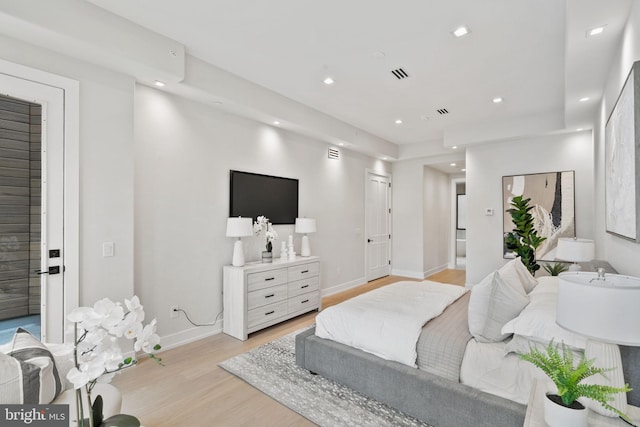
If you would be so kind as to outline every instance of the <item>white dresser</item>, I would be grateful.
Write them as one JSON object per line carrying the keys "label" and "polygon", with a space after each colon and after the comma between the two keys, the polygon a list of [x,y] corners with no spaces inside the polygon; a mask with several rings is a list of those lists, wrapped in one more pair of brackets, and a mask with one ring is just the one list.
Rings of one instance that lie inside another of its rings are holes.
{"label": "white dresser", "polygon": [[275,259],[272,263],[252,262],[241,267],[223,266],[223,302],[224,306],[223,331],[227,334],[241,340],[246,340],[248,334],[307,312],[319,309],[321,304],[320,287],[319,256],[298,257],[294,260]]}

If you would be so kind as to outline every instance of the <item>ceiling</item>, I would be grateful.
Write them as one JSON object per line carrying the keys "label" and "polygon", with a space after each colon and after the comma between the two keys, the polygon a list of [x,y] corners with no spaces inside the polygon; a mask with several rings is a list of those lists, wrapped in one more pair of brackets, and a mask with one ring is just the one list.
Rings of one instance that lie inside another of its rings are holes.
{"label": "ceiling", "polygon": [[[630,10],[631,0],[402,0],[390,1],[352,0],[348,1],[276,0],[87,0],[98,6],[183,44],[187,53],[252,82],[402,147],[437,145],[449,148],[534,134],[579,128],[591,128],[602,93],[608,70]],[[469,28],[470,34],[458,39],[451,32],[463,25]],[[587,38],[587,29],[605,25],[602,35]],[[398,80],[391,71],[404,69],[409,76]],[[327,86],[322,80],[332,77],[336,83]],[[500,104],[492,101],[497,97],[504,99]]]}

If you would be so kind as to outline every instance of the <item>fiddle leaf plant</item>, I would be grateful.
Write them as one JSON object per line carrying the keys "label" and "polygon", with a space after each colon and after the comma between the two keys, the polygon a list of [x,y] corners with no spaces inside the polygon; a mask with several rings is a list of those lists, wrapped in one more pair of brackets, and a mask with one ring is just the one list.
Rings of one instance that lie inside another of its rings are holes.
{"label": "fiddle leaf plant", "polygon": [[595,359],[586,360],[584,356],[575,365],[573,353],[562,343],[562,355],[558,346],[551,342],[543,352],[533,346],[528,353],[520,354],[520,358],[533,364],[544,372],[554,383],[557,389],[557,394],[561,399],[563,406],[570,407],[580,397],[586,397],[598,402],[605,408],[613,412],[629,422],[628,416],[608,403],[618,393],[625,393],[632,390],[627,383],[621,388],[598,384],[581,384],[584,379],[598,374],[606,377],[605,373],[613,369],[594,367]]}
{"label": "fiddle leaf plant", "polygon": [[536,261],[535,251],[546,238],[538,235],[537,231],[534,226],[534,219],[530,211],[534,207],[529,205],[530,198],[525,199],[521,196],[515,196],[510,203],[512,207],[507,210],[511,215],[515,228],[510,232],[506,234],[504,240],[506,248],[515,252],[520,258],[531,274],[534,275],[536,271],[540,269],[540,265]]}

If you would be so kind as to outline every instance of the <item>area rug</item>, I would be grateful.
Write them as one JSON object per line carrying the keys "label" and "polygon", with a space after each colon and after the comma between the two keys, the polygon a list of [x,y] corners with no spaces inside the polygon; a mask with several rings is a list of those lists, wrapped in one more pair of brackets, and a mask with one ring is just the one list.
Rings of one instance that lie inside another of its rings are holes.
{"label": "area rug", "polygon": [[394,409],[385,404],[378,402],[335,382],[317,375],[313,375],[295,364],[295,336],[303,330],[300,330],[270,342],[248,352],[222,362],[219,366],[242,379],[257,389],[318,425],[329,427],[347,426],[370,427],[429,426]]}

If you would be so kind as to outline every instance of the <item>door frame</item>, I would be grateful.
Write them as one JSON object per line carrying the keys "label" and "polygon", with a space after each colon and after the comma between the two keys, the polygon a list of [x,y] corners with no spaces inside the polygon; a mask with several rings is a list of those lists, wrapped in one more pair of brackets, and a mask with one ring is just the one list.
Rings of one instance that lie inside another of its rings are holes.
{"label": "door frame", "polygon": [[457,183],[466,183],[466,177],[462,178],[451,178],[451,232],[450,243],[449,264],[449,268],[455,269],[457,265],[457,227],[456,229],[457,221]]}
{"label": "door frame", "polygon": [[[79,267],[80,263],[79,250],[80,246],[79,229],[79,137],[80,122],[79,82],[65,77],[0,59],[0,73],[12,77],[58,88],[64,92],[63,109],[64,114],[63,149],[64,210],[63,232],[64,258],[64,305],[63,309],[64,317],[74,308],[79,307]],[[2,89],[2,93],[8,96],[12,96],[10,92]],[[73,339],[63,334],[63,340]],[[65,324],[62,331],[66,330]]]}
{"label": "door frame", "polygon": [[393,210],[391,202],[392,202],[392,192],[393,188],[392,181],[392,173],[382,172],[367,168],[365,171],[364,186],[365,184],[364,193],[364,236],[363,240],[364,250],[364,277],[368,283],[369,251],[370,246],[367,242],[368,221],[367,208],[368,193],[369,189],[368,182],[369,175],[375,175],[384,177],[388,179],[390,185],[387,197],[388,197],[388,205],[391,211],[387,213],[388,229],[392,238],[389,239],[388,252],[388,259],[392,262],[389,266],[389,275],[391,274],[393,262],[391,255],[392,255],[392,244],[393,240],[392,223],[393,225],[392,218]]}

